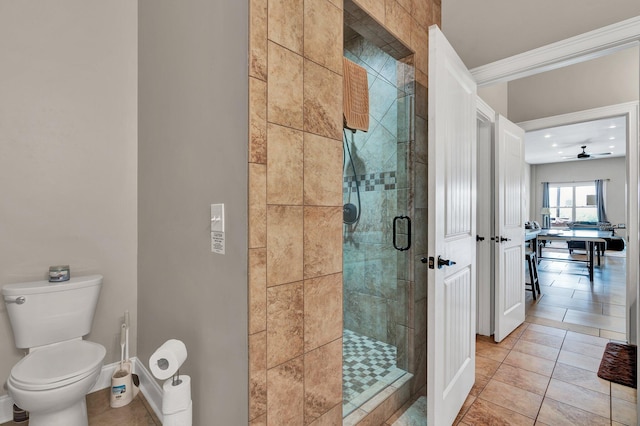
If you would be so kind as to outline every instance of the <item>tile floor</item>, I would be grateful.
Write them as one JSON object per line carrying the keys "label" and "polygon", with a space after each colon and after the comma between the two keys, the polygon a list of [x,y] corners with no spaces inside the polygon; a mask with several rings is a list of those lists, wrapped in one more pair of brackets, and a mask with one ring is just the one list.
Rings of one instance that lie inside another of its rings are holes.
{"label": "tile floor", "polygon": [[[565,425],[578,426],[605,425],[616,426],[637,424],[636,404],[637,390],[597,378],[597,371],[604,348],[609,339],[526,322],[498,345],[490,337],[478,336],[476,340],[476,382],[454,424],[460,426],[483,425]],[[409,426],[426,425],[426,402],[424,391],[385,422],[385,426]]]}
{"label": "tile floor", "polygon": [[[594,282],[589,282],[587,269],[584,263],[561,262],[542,260],[538,267],[542,296],[537,301],[533,301],[531,292],[527,292],[527,321],[617,340],[625,340],[626,268],[625,252],[615,252],[607,251],[600,267],[594,267]],[[544,254],[567,259],[584,259],[584,252],[574,251],[571,255],[565,250],[552,246],[551,250],[546,249]]]}
{"label": "tile floor", "polygon": [[345,417],[407,372],[396,367],[396,347],[349,330],[345,328],[343,340],[343,415]]}
{"label": "tile floor", "polygon": [[[589,282],[586,266],[581,263],[542,261],[539,268],[542,297],[534,302],[531,292],[527,292],[527,313],[526,322],[498,345],[489,337],[477,336],[476,359],[476,383],[456,420],[456,425],[601,425],[636,425],[638,420],[636,410],[637,390],[599,379],[597,373],[605,344],[610,341],[625,341],[625,253],[607,252],[600,267],[595,267],[593,284]],[[426,425],[426,399],[424,391],[386,421],[385,426]],[[573,254],[558,249],[552,256],[583,258],[578,250]]]}

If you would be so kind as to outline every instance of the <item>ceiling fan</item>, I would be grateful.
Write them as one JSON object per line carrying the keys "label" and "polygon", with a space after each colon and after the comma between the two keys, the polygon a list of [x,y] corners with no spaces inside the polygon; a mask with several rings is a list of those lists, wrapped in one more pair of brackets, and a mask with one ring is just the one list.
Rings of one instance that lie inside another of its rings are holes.
{"label": "ceiling fan", "polygon": [[611,155],[612,153],[611,152],[597,153],[590,153],[586,152],[586,145],[582,145],[584,146],[581,146],[583,152],[579,152],[576,156],[566,156],[562,158],[565,159],[571,159],[575,158],[580,159],[588,159],[592,157],[603,156]]}

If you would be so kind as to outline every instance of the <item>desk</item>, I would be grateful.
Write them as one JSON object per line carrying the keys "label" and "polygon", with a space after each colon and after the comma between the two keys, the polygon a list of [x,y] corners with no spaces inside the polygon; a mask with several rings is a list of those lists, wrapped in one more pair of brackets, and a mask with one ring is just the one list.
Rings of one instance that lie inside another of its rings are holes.
{"label": "desk", "polygon": [[587,260],[585,261],[574,259],[562,259],[543,257],[540,248],[539,259],[544,260],[574,261],[579,262],[586,262],[588,267],[590,281],[593,282],[594,255],[595,245],[596,242],[603,243],[606,250],[606,239],[612,237],[612,231],[588,230],[563,230],[543,229],[537,236],[538,240],[545,241],[559,240],[566,241],[584,241],[587,248]]}

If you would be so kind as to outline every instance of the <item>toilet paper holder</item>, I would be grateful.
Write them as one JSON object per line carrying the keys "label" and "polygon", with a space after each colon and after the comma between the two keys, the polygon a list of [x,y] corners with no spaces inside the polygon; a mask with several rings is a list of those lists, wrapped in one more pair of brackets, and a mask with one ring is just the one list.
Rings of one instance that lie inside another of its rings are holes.
{"label": "toilet paper holder", "polygon": [[162,405],[163,425],[168,426],[192,426],[191,378],[187,375],[181,377],[180,368],[187,357],[186,347],[183,342],[175,339],[170,339],[158,348],[151,356],[149,362],[149,366],[152,373],[158,379],[165,380],[163,387],[163,398]]}
{"label": "toilet paper holder", "polygon": [[182,382],[182,381],[180,378],[179,368],[176,373],[172,376],[172,386],[177,386],[181,384]]}

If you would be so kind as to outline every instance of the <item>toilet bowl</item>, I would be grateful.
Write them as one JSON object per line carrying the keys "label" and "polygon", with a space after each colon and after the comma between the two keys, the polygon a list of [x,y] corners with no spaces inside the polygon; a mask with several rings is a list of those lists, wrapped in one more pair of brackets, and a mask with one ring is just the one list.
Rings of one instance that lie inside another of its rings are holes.
{"label": "toilet bowl", "polygon": [[9,284],[2,287],[2,294],[13,332],[16,347],[28,350],[28,354],[13,367],[7,380],[7,392],[16,405],[29,412],[29,426],[87,426],[86,395],[95,384],[100,374],[106,350],[102,345],[81,339],[89,334],[103,279],[99,274],[82,277],[74,277],[67,281],[54,283],[42,281]]}
{"label": "toilet bowl", "polygon": [[85,396],[95,384],[100,374],[106,351],[104,347],[92,342],[81,340],[74,340],[49,346],[32,352],[14,366],[7,381],[8,393],[19,407],[29,412],[29,426],[83,426],[88,425]]}

